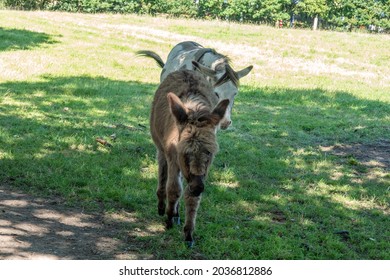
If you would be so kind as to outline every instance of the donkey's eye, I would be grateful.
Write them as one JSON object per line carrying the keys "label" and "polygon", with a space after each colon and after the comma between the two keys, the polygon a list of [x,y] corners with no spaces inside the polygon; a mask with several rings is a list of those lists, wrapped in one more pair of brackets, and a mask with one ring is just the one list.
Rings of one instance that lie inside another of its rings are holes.
{"label": "donkey's eye", "polygon": [[220,98],[219,94],[216,92],[215,93],[218,98]]}
{"label": "donkey's eye", "polygon": [[185,160],[185,165],[188,167],[190,163],[190,158],[188,154],[185,154],[184,158]]}
{"label": "donkey's eye", "polygon": [[211,162],[212,158],[212,153],[211,153],[207,151],[206,153],[205,151],[206,158],[205,156],[205,161],[207,165]]}

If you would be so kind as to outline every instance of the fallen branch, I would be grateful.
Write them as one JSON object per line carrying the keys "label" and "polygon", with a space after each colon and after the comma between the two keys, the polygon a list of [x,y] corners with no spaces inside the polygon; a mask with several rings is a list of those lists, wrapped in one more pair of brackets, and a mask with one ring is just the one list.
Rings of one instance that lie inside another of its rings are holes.
{"label": "fallen branch", "polygon": [[97,139],[96,137],[96,141],[104,146],[111,147],[113,146],[107,141],[103,139],[98,137]]}

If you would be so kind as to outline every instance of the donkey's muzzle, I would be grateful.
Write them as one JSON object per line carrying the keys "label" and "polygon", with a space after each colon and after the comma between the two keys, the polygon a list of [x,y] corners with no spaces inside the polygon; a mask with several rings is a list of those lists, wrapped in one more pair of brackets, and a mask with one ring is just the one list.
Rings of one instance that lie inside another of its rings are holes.
{"label": "donkey's muzzle", "polygon": [[229,121],[225,120],[227,121],[222,121],[220,125],[220,128],[223,130],[225,130],[231,125],[232,121]]}
{"label": "donkey's muzzle", "polygon": [[195,176],[191,175],[188,184],[190,195],[195,196],[199,196],[204,190],[204,180],[205,176]]}

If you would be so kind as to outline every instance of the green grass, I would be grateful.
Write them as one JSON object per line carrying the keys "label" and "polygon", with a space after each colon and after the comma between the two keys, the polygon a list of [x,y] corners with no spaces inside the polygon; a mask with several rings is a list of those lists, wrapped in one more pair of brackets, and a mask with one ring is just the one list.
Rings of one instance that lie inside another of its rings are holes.
{"label": "green grass", "polygon": [[[390,36],[277,29],[269,27],[213,22],[116,15],[92,15],[40,12],[0,11],[0,183],[41,196],[55,195],[64,198],[69,205],[79,205],[90,210],[104,208],[107,213],[130,212],[135,219],[124,224],[123,235],[136,250],[157,259],[390,259],[389,218],[389,166],[365,164],[358,147],[390,147],[390,64]],[[184,40],[194,40],[230,56],[237,71],[252,63],[255,69],[244,79],[235,103],[232,129],[219,132],[220,151],[213,165],[199,212],[195,234],[196,246],[190,251],[184,245],[180,226],[165,232],[162,219],[157,214],[155,190],[157,171],[154,146],[149,133],[149,109],[154,92],[158,85],[160,71],[153,62],[133,55],[136,50],[145,49],[157,51],[164,59],[173,45]],[[353,147],[341,154],[323,147]],[[95,141],[99,137],[108,140],[113,147],[105,147]],[[116,141],[110,138],[115,133]]]}

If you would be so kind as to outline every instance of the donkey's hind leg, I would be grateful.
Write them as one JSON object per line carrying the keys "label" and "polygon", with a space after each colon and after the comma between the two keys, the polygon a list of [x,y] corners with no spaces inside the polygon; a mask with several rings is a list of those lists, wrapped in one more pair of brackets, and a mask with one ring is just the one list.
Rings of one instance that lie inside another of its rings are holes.
{"label": "donkey's hind leg", "polygon": [[165,205],[166,195],[166,187],[168,172],[167,162],[163,152],[159,151],[158,152],[157,154],[158,158],[158,185],[157,189],[158,205],[158,214],[162,217],[165,213],[166,203]]}

